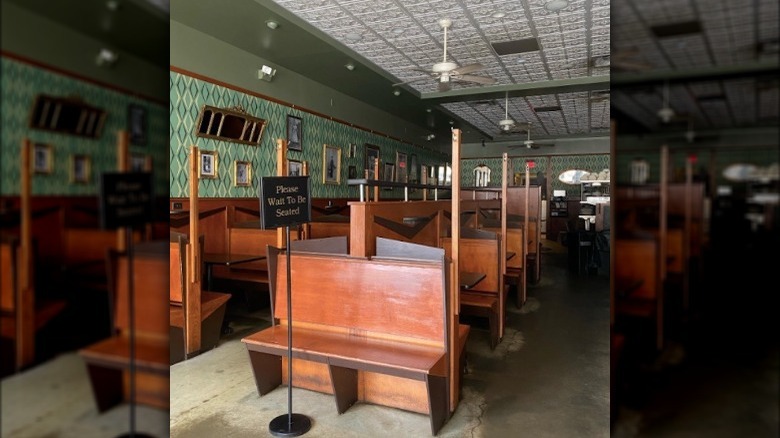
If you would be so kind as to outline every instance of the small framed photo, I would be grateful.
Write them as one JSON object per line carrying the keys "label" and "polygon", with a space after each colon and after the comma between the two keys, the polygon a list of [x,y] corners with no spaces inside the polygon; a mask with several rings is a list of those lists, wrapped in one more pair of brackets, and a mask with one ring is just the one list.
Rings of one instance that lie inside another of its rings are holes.
{"label": "small framed photo", "polygon": [[244,187],[251,186],[252,178],[252,170],[251,163],[247,161],[238,161],[238,160],[234,162],[234,186],[240,187]]}
{"label": "small framed photo", "polygon": [[288,114],[287,119],[287,133],[288,149],[296,151],[302,151],[302,119]]}
{"label": "small framed photo", "polygon": [[350,165],[348,168],[348,179],[356,179],[357,177],[357,173],[356,166],[354,165]]}
{"label": "small framed photo", "polygon": [[365,147],[365,156],[364,169],[368,171],[368,175],[367,178],[371,180],[378,180],[381,178],[377,175],[374,175],[374,166],[375,160],[379,160],[380,156],[380,151],[379,147],[374,145],[366,144]]}
{"label": "small framed photo", "polygon": [[416,154],[411,154],[409,160],[408,174],[409,182],[414,183],[420,183],[419,172],[418,158]]}
{"label": "small framed photo", "polygon": [[340,184],[341,149],[338,147],[325,144],[323,147],[323,184]]}
{"label": "small framed photo", "polygon": [[152,158],[148,155],[134,153],[130,155],[130,172],[152,172]]}
{"label": "small framed photo", "polygon": [[289,160],[288,158],[287,176],[302,176],[303,166],[302,162],[297,160]]}
{"label": "small framed photo", "polygon": [[[390,162],[385,162],[383,170],[383,181],[393,182],[395,177],[395,164]],[[392,187],[384,187],[383,190],[392,190]]]}
{"label": "small framed photo", "polygon": [[76,183],[87,183],[90,181],[91,169],[90,157],[86,155],[78,154],[71,156],[70,177],[71,182]]}
{"label": "small framed photo", "polygon": [[53,162],[52,153],[52,146],[48,144],[38,143],[33,144],[33,172],[39,174],[48,174],[52,172]]}
{"label": "small framed photo", "polygon": [[131,104],[128,108],[128,123],[129,135],[131,144],[138,145],[146,145],[147,141],[147,111],[145,107],[139,105]]}
{"label": "small framed photo", "polygon": [[356,144],[352,143],[350,143],[348,147],[348,158],[355,158],[356,154]]}
{"label": "small framed photo", "polygon": [[407,154],[400,152],[396,152],[396,156],[395,171],[396,171],[395,180],[396,182],[407,183],[408,181],[408,174],[407,170],[408,162]]}
{"label": "small framed photo", "polygon": [[217,178],[217,174],[218,158],[217,151],[200,151],[199,174],[199,178]]}

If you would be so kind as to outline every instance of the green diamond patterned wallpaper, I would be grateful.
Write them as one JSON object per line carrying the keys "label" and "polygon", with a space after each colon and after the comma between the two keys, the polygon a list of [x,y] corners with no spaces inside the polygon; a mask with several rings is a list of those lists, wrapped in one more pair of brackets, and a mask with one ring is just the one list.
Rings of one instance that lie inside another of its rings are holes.
{"label": "green diamond patterned wallpaper", "polygon": [[[347,186],[348,167],[354,165],[359,176],[363,176],[365,143],[379,146],[381,162],[395,162],[396,151],[417,155],[419,164],[441,164],[449,160],[446,155],[410,145],[255,96],[173,71],[170,74],[170,197],[187,197],[189,181],[187,166],[190,147],[195,144],[202,150],[216,151],[218,158],[217,179],[201,179],[199,189],[200,197],[256,197],[261,177],[275,175],[276,162],[275,145],[276,139],[286,137],[287,114],[302,118],[302,151],[288,151],[288,159],[308,162],[312,181],[312,196],[318,198],[358,198],[358,188]],[[201,107],[206,104],[224,108],[240,106],[251,115],[267,120],[267,125],[260,144],[256,146],[196,137],[195,128]],[[337,146],[343,151],[339,185],[322,184],[322,156],[324,144]],[[233,165],[236,160],[252,162],[252,184],[248,187],[233,187]],[[401,190],[383,192],[383,197],[402,197]],[[356,155],[352,158],[348,157],[349,144],[356,144]]]}
{"label": "green diamond patterned wallpaper", "polygon": [[[2,104],[0,111],[2,118],[2,147],[0,151],[0,195],[18,195],[20,174],[19,157],[22,140],[27,136],[32,142],[51,144],[53,152],[53,168],[51,174],[35,174],[32,179],[32,195],[87,196],[99,194],[99,173],[116,169],[116,133],[121,129],[127,129],[128,105],[133,104],[147,108],[148,140],[146,146],[130,145],[130,152],[152,156],[155,183],[154,192],[165,194],[168,190],[168,161],[165,154],[167,122],[165,106],[68,76],[15,60],[2,57],[0,63],[2,70]],[[28,128],[28,119],[35,97],[40,93],[55,96],[77,96],[90,105],[104,109],[108,113],[101,137],[94,139]],[[73,154],[85,154],[91,158],[91,175],[88,183],[70,183],[69,164]]]}

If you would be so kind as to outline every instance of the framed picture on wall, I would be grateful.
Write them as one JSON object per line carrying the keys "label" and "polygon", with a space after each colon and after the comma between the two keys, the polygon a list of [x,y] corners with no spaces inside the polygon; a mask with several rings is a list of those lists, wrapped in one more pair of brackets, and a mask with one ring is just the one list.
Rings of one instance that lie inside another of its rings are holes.
{"label": "framed picture on wall", "polygon": [[151,156],[143,154],[133,153],[130,156],[130,172],[152,172],[152,161]]}
{"label": "framed picture on wall", "polygon": [[289,160],[288,158],[287,176],[302,176],[302,167],[303,165],[301,161],[295,160]]}
{"label": "framed picture on wall", "polygon": [[368,179],[379,180],[379,176],[374,175],[374,166],[375,160],[380,160],[380,151],[379,147],[374,145],[366,144],[365,149],[364,169],[368,171]]}
{"label": "framed picture on wall", "polygon": [[70,177],[70,181],[74,183],[87,183],[90,181],[91,169],[90,157],[86,155],[78,154],[71,156]]}
{"label": "framed picture on wall", "polygon": [[340,184],[341,149],[338,147],[325,144],[323,147],[323,184]]}
{"label": "framed picture on wall", "polygon": [[420,183],[423,184],[428,184],[428,169],[426,165],[420,165]]}
{"label": "framed picture on wall", "polygon": [[200,150],[199,171],[199,178],[217,178],[217,174],[218,158],[217,151],[206,151]]}
{"label": "framed picture on wall", "polygon": [[234,186],[241,187],[246,187],[251,185],[252,179],[252,170],[251,163],[247,161],[238,161],[238,160],[234,162]]}
{"label": "framed picture on wall", "polygon": [[411,154],[409,160],[408,174],[409,182],[413,183],[417,183],[420,181],[418,172],[419,172],[418,158],[416,154]]}
{"label": "framed picture on wall", "polygon": [[147,111],[145,107],[139,105],[131,104],[128,108],[128,130],[131,144],[138,145],[146,145],[147,141]]}
{"label": "framed picture on wall", "polygon": [[287,119],[287,133],[288,149],[296,151],[302,151],[302,119],[288,114]]}
{"label": "framed picture on wall", "polygon": [[404,183],[408,182],[408,157],[406,153],[396,152],[396,159],[395,168],[396,174],[395,178],[396,182]]}
{"label": "framed picture on wall", "polygon": [[53,162],[53,149],[50,144],[36,143],[33,146],[33,172],[39,174],[48,174],[52,172]]}
{"label": "framed picture on wall", "polygon": [[355,165],[350,165],[348,168],[348,179],[356,179],[357,177],[357,170]]}
{"label": "framed picture on wall", "polygon": [[[393,182],[395,177],[395,164],[390,162],[385,162],[383,170],[383,181]],[[392,187],[384,187],[383,190],[392,190]]]}

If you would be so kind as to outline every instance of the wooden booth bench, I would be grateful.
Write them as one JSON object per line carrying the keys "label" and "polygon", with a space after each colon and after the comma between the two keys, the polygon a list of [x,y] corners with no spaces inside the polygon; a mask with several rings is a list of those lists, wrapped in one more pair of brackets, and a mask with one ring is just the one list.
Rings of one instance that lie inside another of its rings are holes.
{"label": "wooden booth bench", "polygon": [[[185,349],[188,326],[200,328],[196,334],[200,340],[200,352],[215,348],[219,342],[221,328],[230,294],[203,290],[198,293],[188,293],[187,269],[189,237],[184,234],[171,231],[169,244],[170,274],[169,316],[170,324],[170,363],[174,364],[189,357]],[[187,297],[200,299],[200,306],[187,306]],[[204,239],[201,235],[199,248],[202,255]],[[187,324],[190,318],[196,318],[195,324]],[[197,313],[189,311],[186,309],[200,309]]]}
{"label": "wooden booth bench", "polygon": [[[337,411],[343,413],[358,400],[430,415],[431,433],[436,434],[449,417],[449,388],[448,317],[451,313],[447,296],[449,266],[442,251],[440,261],[399,259],[379,259],[297,252],[291,254],[292,295],[293,386],[334,395]],[[287,373],[287,297],[281,288],[275,296],[274,316],[281,323],[244,338],[260,396],[266,394],[289,380]],[[277,258],[276,285],[286,285],[286,255]],[[420,384],[425,390],[428,400],[422,401],[407,396],[411,389],[419,389]]]}
{"label": "wooden booth bench", "polygon": [[[169,362],[168,315],[164,312],[169,284],[168,246],[163,241],[145,243],[137,246],[133,261],[135,340],[136,402],[164,409],[169,407]],[[80,355],[86,363],[93,392],[99,412],[103,412],[125,400],[129,385],[130,349],[128,303],[128,257],[123,253],[110,252],[110,284],[114,298],[114,323],[116,334],[79,350]]]}

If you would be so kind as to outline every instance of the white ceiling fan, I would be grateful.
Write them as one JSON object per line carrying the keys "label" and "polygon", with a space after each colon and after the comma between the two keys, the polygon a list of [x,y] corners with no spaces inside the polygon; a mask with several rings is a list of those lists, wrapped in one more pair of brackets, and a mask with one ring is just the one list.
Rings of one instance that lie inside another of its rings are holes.
{"label": "white ceiling fan", "polygon": [[486,68],[482,64],[476,63],[463,66],[458,66],[456,63],[447,61],[447,30],[453,22],[449,19],[445,18],[438,21],[439,25],[444,29],[444,48],[443,61],[432,66],[431,71],[427,70],[414,68],[413,70],[422,72],[427,74],[427,77],[415,79],[409,81],[393,84],[393,86],[396,86],[433,78],[438,82],[438,91],[447,91],[451,89],[452,82],[469,82],[487,85],[495,84],[496,80],[490,77],[473,75],[469,74]]}
{"label": "white ceiling fan", "polygon": [[[527,139],[523,142],[523,146],[529,149],[536,149],[543,146],[546,147],[551,147],[555,145],[554,143],[539,143],[531,139],[531,122],[527,122]],[[510,146],[509,149],[512,149],[522,147],[519,145],[517,146]]]}
{"label": "white ceiling fan", "polygon": [[517,127],[515,121],[509,117],[508,112],[508,91],[505,98],[505,115],[504,119],[500,120],[498,124],[500,129],[500,134],[505,135],[510,135],[519,133],[524,132]]}

